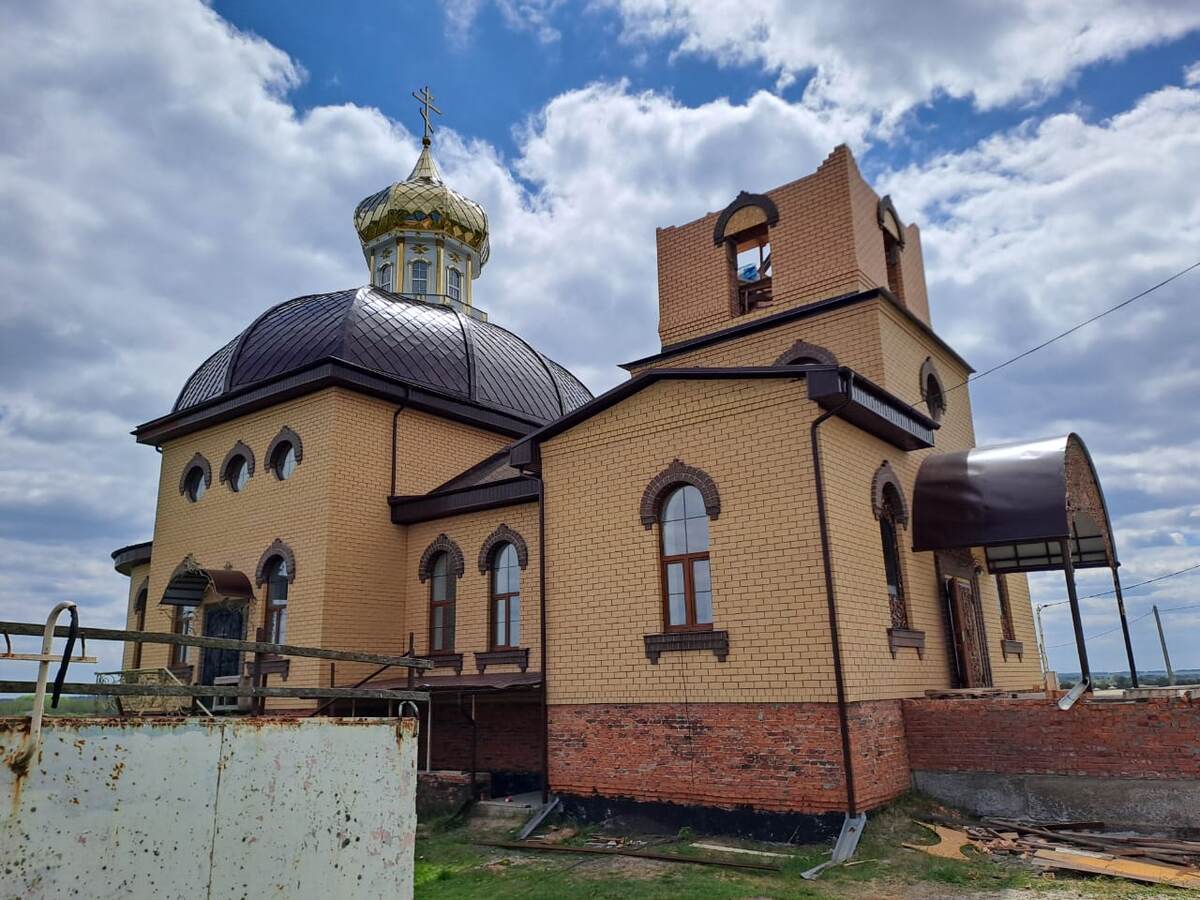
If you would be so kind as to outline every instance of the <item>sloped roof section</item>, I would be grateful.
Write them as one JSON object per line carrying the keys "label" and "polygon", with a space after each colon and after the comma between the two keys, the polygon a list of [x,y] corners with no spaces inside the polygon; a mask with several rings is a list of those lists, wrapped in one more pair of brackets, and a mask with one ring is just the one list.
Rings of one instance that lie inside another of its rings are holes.
{"label": "sloped roof section", "polygon": [[509,330],[462,315],[448,307],[429,304],[371,286],[295,298],[274,306],[213,355],[188,379],[171,413],[180,413],[259,383],[273,381],[325,361],[338,361],[540,424],[551,421],[592,399],[589,390],[566,369],[543,356]]}

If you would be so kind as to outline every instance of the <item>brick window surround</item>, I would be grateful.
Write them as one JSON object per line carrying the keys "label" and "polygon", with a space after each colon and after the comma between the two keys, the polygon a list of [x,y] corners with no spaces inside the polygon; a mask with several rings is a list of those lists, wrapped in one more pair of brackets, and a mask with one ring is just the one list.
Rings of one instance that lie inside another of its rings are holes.
{"label": "brick window surround", "polygon": [[649,531],[659,520],[662,501],[671,489],[682,484],[690,484],[700,491],[706,511],[710,519],[717,519],[720,512],[720,497],[715,482],[707,473],[700,469],[687,465],[676,458],[669,466],[653,478],[644,490],[639,509],[639,513],[642,524]]}
{"label": "brick window surround", "polygon": [[461,549],[456,542],[451,539],[444,533],[440,533],[427,547],[420,558],[418,571],[419,581],[424,584],[431,576],[433,564],[438,554],[444,552],[448,554],[452,573],[456,578],[461,578],[465,571],[465,560]]}

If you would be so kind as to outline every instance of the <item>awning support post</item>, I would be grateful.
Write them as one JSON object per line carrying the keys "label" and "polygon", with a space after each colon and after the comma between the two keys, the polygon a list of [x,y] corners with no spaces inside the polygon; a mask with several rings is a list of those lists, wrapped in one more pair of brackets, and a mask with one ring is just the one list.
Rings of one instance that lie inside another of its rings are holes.
{"label": "awning support post", "polygon": [[1063,560],[1063,564],[1081,672],[1081,680],[1087,682],[1091,691],[1090,669],[1088,661],[1082,622],[1077,593],[1073,561],[1071,555],[1070,539],[1068,535],[1059,541],[1059,547]]}
{"label": "awning support post", "polygon": [[1115,563],[1111,568],[1112,576],[1120,620],[1130,672],[1132,688],[1139,688],[1139,681],[1132,646],[1118,569]]}

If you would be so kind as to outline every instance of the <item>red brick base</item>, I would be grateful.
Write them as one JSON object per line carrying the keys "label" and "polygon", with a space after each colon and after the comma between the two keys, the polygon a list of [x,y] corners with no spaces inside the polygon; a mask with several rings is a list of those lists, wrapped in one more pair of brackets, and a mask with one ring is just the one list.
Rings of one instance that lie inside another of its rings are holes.
{"label": "red brick base", "polygon": [[[584,796],[589,794],[724,808],[747,806],[764,811],[814,813],[846,810],[841,740],[836,704],[719,704],[559,705],[550,707],[550,785],[555,791]],[[849,709],[858,807],[869,810],[907,791],[910,783],[902,714],[897,700],[851,704]]]}
{"label": "red brick base", "polygon": [[[478,772],[541,773],[543,732],[540,699],[514,701],[484,696],[476,699],[475,765]],[[432,768],[437,769],[469,771],[472,767],[472,736],[470,723],[463,713],[471,714],[471,697],[463,697],[461,711],[456,696],[440,696],[434,698],[434,715],[432,729]],[[419,765],[425,768],[425,739],[428,729],[422,716]]]}

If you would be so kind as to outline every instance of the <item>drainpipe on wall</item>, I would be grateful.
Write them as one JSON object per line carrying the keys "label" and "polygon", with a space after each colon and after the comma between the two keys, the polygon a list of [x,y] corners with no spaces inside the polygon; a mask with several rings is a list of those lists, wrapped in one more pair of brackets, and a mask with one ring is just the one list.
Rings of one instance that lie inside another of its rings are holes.
{"label": "drainpipe on wall", "polygon": [[544,482],[539,475],[538,480],[538,508],[539,512],[538,531],[539,575],[539,606],[541,687],[543,744],[542,751],[543,782],[542,797],[543,805],[549,802],[549,726],[547,696],[547,627],[546,576]]}
{"label": "drainpipe on wall", "polygon": [[851,402],[850,392],[854,376],[851,372],[846,387],[846,396],[836,407],[827,410],[813,421],[810,430],[813,466],[828,609],[828,616],[834,669],[846,788],[847,816],[852,818],[858,815],[854,782],[850,734],[844,677],[841,654],[835,591],[831,561],[831,548],[827,521],[821,453],[818,428]]}
{"label": "drainpipe on wall", "polygon": [[397,407],[393,415],[392,430],[390,486],[390,492],[389,496],[395,496],[397,480],[396,475],[396,470],[398,450],[398,420],[400,415],[406,407],[406,401],[402,401]]}

